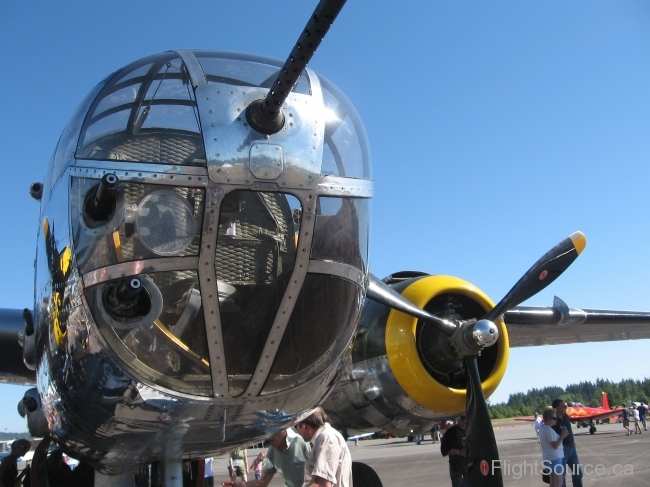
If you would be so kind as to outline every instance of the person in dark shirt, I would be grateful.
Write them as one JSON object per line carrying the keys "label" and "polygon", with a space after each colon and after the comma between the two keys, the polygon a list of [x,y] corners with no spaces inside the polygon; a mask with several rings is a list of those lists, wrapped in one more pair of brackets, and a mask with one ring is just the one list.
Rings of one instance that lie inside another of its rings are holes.
{"label": "person in dark shirt", "polygon": [[461,415],[456,424],[447,430],[441,440],[441,452],[443,456],[449,456],[449,468],[452,487],[468,487],[469,484],[466,445],[466,415]]}
{"label": "person in dark shirt", "polygon": [[71,468],[64,462],[62,450],[54,450],[49,455],[47,459],[47,472],[49,484],[50,487],[68,487],[71,483],[73,477]]}
{"label": "person in dark shirt", "polygon": [[94,487],[94,476],[95,472],[89,463],[84,461],[80,461],[76,468],[72,471],[72,487]]}
{"label": "person in dark shirt", "polygon": [[632,433],[629,427],[630,421],[630,416],[628,407],[624,404],[622,407],[622,413],[623,427],[627,430],[626,432],[626,436],[628,436]]}
{"label": "person in dark shirt", "polygon": [[640,420],[643,425],[644,431],[647,431],[647,423],[646,416],[648,407],[642,402],[641,402],[637,409],[639,413]]}
{"label": "person in dark shirt", "polygon": [[20,439],[13,442],[11,446],[11,451],[9,455],[4,458],[0,464],[0,480],[2,487],[14,487],[16,482],[21,479],[22,476],[25,472],[19,476],[17,466],[17,459],[25,455],[31,449],[31,443],[25,439]]}
{"label": "person in dark shirt", "polygon": [[582,477],[583,475],[576,448],[570,420],[566,413],[567,406],[562,399],[557,399],[552,402],[552,407],[556,409],[558,418],[556,423],[552,428],[561,436],[563,428],[567,430],[568,434],[563,441],[564,454],[563,467],[563,487],[566,487],[566,476],[567,472],[571,473],[573,487],[582,487]]}

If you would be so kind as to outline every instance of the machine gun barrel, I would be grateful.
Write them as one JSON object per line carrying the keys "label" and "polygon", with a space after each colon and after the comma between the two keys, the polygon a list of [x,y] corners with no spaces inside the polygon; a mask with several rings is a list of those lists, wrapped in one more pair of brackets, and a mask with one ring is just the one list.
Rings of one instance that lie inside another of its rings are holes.
{"label": "machine gun barrel", "polygon": [[92,198],[88,203],[87,212],[94,222],[104,222],[109,219],[114,209],[119,180],[115,174],[108,173],[104,175],[96,188],[96,192]]}
{"label": "machine gun barrel", "polygon": [[120,282],[116,288],[115,295],[121,303],[129,303],[134,301],[142,290],[142,284],[140,280],[141,279],[133,278]]}
{"label": "machine gun barrel", "polygon": [[346,0],[321,0],[304,29],[264,100],[258,100],[250,104],[246,113],[249,124],[260,133],[272,134],[281,130],[284,124],[284,116],[281,111],[282,106],[327,32],[344,5]]}

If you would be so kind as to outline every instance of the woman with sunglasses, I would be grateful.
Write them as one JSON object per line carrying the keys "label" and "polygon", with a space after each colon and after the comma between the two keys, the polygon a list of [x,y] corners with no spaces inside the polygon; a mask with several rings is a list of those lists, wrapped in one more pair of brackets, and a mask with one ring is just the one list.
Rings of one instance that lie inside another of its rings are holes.
{"label": "woman with sunglasses", "polygon": [[539,439],[542,450],[543,458],[543,464],[545,468],[545,473],[549,473],[550,477],[550,487],[562,487],[562,462],[564,455],[562,441],[568,435],[568,430],[562,430],[562,434],[558,435],[552,428],[557,420],[557,411],[553,408],[546,408],[543,412],[543,417],[544,423],[539,431]]}
{"label": "woman with sunglasses", "polygon": [[31,442],[26,439],[19,439],[12,442],[10,454],[3,459],[0,464],[0,486],[5,487],[14,487],[19,480],[28,473],[26,468],[19,476],[18,472],[17,463],[18,458],[24,456],[31,448]]}

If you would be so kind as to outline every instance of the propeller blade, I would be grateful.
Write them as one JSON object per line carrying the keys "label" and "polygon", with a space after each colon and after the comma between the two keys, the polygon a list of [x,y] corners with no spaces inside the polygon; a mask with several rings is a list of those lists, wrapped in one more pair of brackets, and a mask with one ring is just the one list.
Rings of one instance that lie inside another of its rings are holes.
{"label": "propeller blade", "polygon": [[[466,448],[468,464],[469,485],[473,487],[504,487],[497,446],[487,405],[481,384],[477,362],[477,356],[468,356],[463,359],[468,376],[468,385],[466,399],[466,413],[467,421],[466,434],[467,444]],[[498,469],[493,467],[499,465]]]}
{"label": "propeller blade", "polygon": [[583,233],[578,231],[562,241],[541,257],[521,278],[498,304],[482,318],[492,321],[527,299],[533,296],[550,284],[570,266],[586,246],[586,238]]}
{"label": "propeller blade", "polygon": [[[496,442],[479,374],[476,354],[463,359],[468,378],[466,409],[467,421],[466,431],[469,484],[473,487],[503,487],[503,481]],[[586,237],[580,232],[576,232],[558,244],[541,257],[522,277],[496,306],[481,319],[492,321],[517,305],[536,294],[550,284],[570,266],[586,246]]]}
{"label": "propeller blade", "polygon": [[370,274],[366,297],[374,301],[429,323],[437,329],[448,336],[452,336],[456,330],[456,325],[440,318],[432,315],[414,305],[404,297],[374,275]]}

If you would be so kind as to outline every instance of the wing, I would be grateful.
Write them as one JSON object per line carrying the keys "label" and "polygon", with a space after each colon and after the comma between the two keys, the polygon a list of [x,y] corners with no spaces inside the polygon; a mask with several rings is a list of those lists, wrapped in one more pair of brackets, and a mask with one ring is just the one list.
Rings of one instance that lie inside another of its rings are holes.
{"label": "wing", "polygon": [[36,381],[35,378],[35,372],[26,367],[23,360],[23,348],[18,338],[25,327],[25,322],[23,316],[23,310],[11,309],[0,309],[0,382],[5,383],[21,385],[34,385]]}
{"label": "wing", "polygon": [[555,297],[553,307],[538,307],[518,306],[504,314],[504,320],[507,326],[510,346],[516,347],[563,344],[600,341],[609,341],[650,338],[650,312],[583,309],[576,309],[570,308],[560,299]]}

